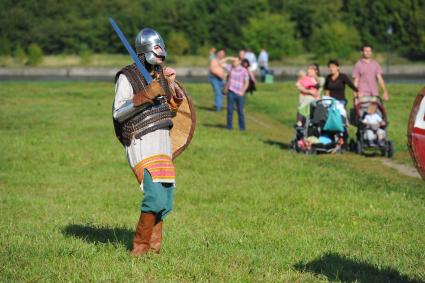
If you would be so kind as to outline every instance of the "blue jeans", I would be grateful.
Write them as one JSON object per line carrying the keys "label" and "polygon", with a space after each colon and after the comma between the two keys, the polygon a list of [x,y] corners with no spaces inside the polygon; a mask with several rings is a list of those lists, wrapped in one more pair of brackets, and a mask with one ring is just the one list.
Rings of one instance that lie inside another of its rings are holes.
{"label": "blue jeans", "polygon": [[223,80],[211,74],[209,74],[208,77],[208,79],[211,84],[213,88],[213,91],[215,96],[214,100],[215,110],[217,111],[221,111],[222,105],[222,99],[223,101],[222,94],[222,89],[224,84]]}
{"label": "blue jeans", "polygon": [[238,114],[238,119],[239,129],[241,130],[245,130],[244,112],[243,111],[245,100],[245,96],[240,96],[235,93],[234,92],[229,90],[227,96],[227,128],[232,130],[233,126],[233,113],[234,103],[236,103],[237,110]]}
{"label": "blue jeans", "polygon": [[268,73],[268,70],[264,67],[260,67],[260,81],[263,82],[265,81],[265,78]]}

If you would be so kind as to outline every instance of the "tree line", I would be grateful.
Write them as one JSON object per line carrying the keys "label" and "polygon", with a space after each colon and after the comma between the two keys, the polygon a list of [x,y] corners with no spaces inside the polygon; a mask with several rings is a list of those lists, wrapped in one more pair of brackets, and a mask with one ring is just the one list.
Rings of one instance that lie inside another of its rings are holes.
{"label": "tree line", "polygon": [[210,46],[223,47],[232,51],[248,47],[257,52],[262,46],[267,48],[272,58],[277,59],[287,56],[293,56],[307,52],[320,56],[326,55],[341,58],[347,58],[360,47],[363,42],[371,44],[380,51],[386,51],[388,44],[400,55],[414,59],[425,59],[425,0],[246,0],[163,0],[159,1],[145,0],[95,0],[91,1],[77,0],[3,0],[0,4],[0,54],[14,55],[17,50],[27,49],[31,45],[40,47],[44,54],[80,53],[88,51],[98,53],[122,53],[126,52],[108,22],[108,16],[113,17],[131,43],[141,27],[153,27],[162,34],[173,54],[205,54]]}

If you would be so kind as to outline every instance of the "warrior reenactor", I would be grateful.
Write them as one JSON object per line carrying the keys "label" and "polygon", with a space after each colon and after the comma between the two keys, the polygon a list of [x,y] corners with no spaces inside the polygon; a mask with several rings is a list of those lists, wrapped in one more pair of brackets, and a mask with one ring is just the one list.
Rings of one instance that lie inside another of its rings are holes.
{"label": "warrior reenactor", "polygon": [[134,64],[125,67],[116,74],[115,81],[115,98],[113,106],[113,119],[117,137],[124,146],[128,161],[139,183],[144,195],[141,205],[141,212],[134,238],[131,254],[137,256],[143,255],[149,252],[159,253],[161,245],[163,218],[172,210],[175,185],[175,171],[173,161],[173,146],[170,131],[173,126],[173,120],[177,115],[179,106],[187,98],[184,90],[175,79],[175,71],[163,65],[167,53],[164,42],[159,33],[150,28],[143,28],[137,36],[135,42],[137,57],[151,76],[149,84],[146,78]]}

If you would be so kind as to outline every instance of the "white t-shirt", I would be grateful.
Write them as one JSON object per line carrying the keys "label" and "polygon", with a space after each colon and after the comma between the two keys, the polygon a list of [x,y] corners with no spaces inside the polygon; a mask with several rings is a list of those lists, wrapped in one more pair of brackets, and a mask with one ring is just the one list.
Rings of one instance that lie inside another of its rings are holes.
{"label": "white t-shirt", "polygon": [[259,55],[258,59],[258,63],[260,67],[264,67],[264,68],[268,69],[268,60],[269,62],[268,53],[264,50],[262,50]]}
{"label": "white t-shirt", "polygon": [[254,53],[250,51],[249,51],[245,53],[245,59],[247,59],[249,61],[250,65],[249,70],[251,71],[255,71],[257,69],[258,65],[256,57]]}
{"label": "white t-shirt", "polygon": [[363,122],[364,123],[370,125],[376,125],[381,123],[382,122],[382,118],[376,113],[372,113],[374,114],[368,114],[364,117]]}

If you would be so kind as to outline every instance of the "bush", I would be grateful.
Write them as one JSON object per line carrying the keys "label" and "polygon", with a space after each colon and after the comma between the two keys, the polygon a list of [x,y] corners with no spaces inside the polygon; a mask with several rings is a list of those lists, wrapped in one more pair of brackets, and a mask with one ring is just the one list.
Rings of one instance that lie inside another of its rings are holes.
{"label": "bush", "polygon": [[351,55],[353,51],[357,50],[360,45],[360,39],[359,35],[357,31],[354,27],[349,27],[341,22],[338,21],[327,24],[324,24],[321,28],[317,28],[313,30],[311,41],[311,49],[317,57],[323,57],[336,58],[341,60],[350,59]]}
{"label": "bush", "polygon": [[87,65],[91,63],[93,53],[91,49],[89,48],[87,44],[84,43],[80,45],[79,51],[80,61],[82,65]]}
{"label": "bush", "polygon": [[18,45],[15,50],[14,55],[16,61],[20,64],[24,64],[26,60],[26,56],[27,57],[24,49],[19,45]]}
{"label": "bush", "polygon": [[34,44],[30,44],[28,48],[28,59],[27,64],[31,66],[36,66],[40,64],[42,62],[43,58],[43,54],[42,50],[38,45],[33,43]]}
{"label": "bush", "polygon": [[281,59],[283,56],[296,55],[302,52],[302,43],[296,36],[294,23],[290,21],[288,17],[275,14],[264,14],[257,18],[251,18],[248,25],[243,30],[244,46],[251,48],[253,50],[258,51],[263,47],[267,49],[271,59]]}
{"label": "bush", "polygon": [[197,48],[196,53],[197,55],[205,57],[209,56],[209,53],[212,47],[214,47],[213,45],[207,42]]}
{"label": "bush", "polygon": [[169,46],[170,53],[176,55],[178,55],[187,54],[189,50],[189,44],[184,34],[180,32],[174,32],[170,34],[168,41],[165,46]]}

